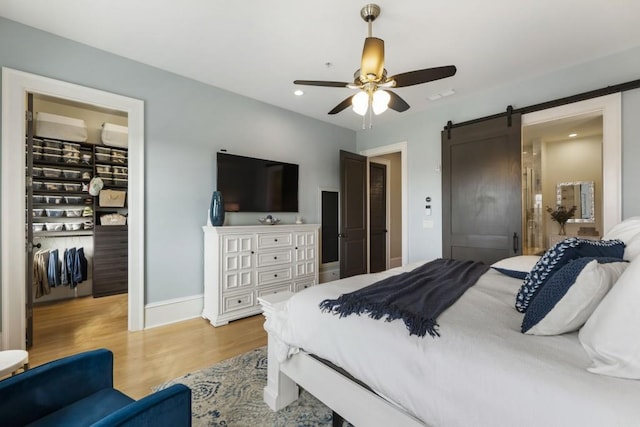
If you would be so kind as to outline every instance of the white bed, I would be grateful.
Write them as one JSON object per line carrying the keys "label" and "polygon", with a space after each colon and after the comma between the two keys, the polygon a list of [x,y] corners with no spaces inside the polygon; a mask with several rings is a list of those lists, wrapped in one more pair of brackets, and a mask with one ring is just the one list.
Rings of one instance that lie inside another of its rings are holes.
{"label": "white bed", "polygon": [[[402,320],[388,322],[355,315],[342,318],[319,310],[318,305],[322,300],[355,290],[388,276],[413,269],[418,263],[381,273],[354,277],[316,286],[294,295],[286,301],[281,294],[263,302],[266,317],[265,328],[269,334],[269,382],[265,390],[265,401],[276,411],[297,397],[297,382],[356,426],[391,425],[466,426],[570,426],[638,425],[640,421],[640,381],[593,374],[587,371],[592,362],[579,341],[577,332],[554,336],[533,336],[520,333],[522,315],[514,309],[515,296],[522,282],[491,269],[453,305],[438,318],[440,338],[410,336]],[[367,385],[387,401],[351,383],[307,355],[312,354],[336,364]]]}

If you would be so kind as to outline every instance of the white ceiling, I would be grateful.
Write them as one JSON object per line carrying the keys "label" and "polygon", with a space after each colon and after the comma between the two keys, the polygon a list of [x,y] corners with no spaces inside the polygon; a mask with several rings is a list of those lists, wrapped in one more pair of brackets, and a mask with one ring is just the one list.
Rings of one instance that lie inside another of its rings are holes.
{"label": "white ceiling", "polygon": [[[300,98],[293,95],[294,79],[351,81],[359,63],[367,26],[359,16],[364,0],[325,0],[314,2],[300,0],[244,1],[197,0],[0,0],[0,15],[55,34],[314,118],[356,130],[362,127],[362,118],[348,109],[335,116],[326,115],[328,111],[353,93],[345,88],[302,87],[306,94]],[[373,35],[385,39],[386,65],[389,75],[435,66],[456,65],[459,72],[453,77],[435,82],[394,90],[412,106],[405,114],[389,111],[373,119],[379,124],[435,106],[439,101],[428,101],[431,95],[454,88],[456,97],[509,81],[546,73],[637,46],[640,42],[640,0],[377,0],[383,12],[373,25]]]}

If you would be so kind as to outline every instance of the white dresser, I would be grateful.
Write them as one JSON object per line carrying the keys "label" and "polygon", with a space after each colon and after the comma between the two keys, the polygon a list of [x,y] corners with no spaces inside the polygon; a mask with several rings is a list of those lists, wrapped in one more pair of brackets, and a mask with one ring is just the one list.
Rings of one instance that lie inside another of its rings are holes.
{"label": "white dresser", "polygon": [[203,227],[204,235],[204,307],[202,316],[207,319],[215,326],[224,325],[233,320],[261,313],[257,299],[264,295],[287,291],[295,292],[318,283],[318,235],[320,226],[316,224],[300,224],[302,225],[242,226]]}

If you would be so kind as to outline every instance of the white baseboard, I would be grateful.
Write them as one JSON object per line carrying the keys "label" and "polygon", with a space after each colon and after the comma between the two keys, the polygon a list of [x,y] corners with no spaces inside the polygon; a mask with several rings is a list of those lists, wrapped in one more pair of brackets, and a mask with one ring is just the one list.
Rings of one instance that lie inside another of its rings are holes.
{"label": "white baseboard", "polygon": [[402,257],[397,257],[395,258],[390,258],[389,262],[390,268],[393,268],[402,266]]}
{"label": "white baseboard", "polygon": [[195,296],[185,297],[148,304],[145,307],[145,324],[144,328],[147,329],[170,324],[202,316],[204,295],[200,294]]}

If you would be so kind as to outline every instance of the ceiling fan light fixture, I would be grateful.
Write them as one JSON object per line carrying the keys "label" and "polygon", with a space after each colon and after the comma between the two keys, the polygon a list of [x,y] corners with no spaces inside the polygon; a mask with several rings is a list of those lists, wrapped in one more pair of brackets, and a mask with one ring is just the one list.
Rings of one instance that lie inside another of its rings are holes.
{"label": "ceiling fan light fixture", "polygon": [[360,73],[362,82],[377,81],[382,78],[384,69],[384,41],[381,39],[373,37],[367,37],[364,45],[361,63],[361,69]]}
{"label": "ceiling fan light fixture", "polygon": [[367,111],[369,103],[369,97],[367,93],[362,91],[352,97],[352,107],[354,112],[359,115],[364,116]]}
{"label": "ceiling fan light fixture", "polygon": [[[346,109],[351,105],[355,113],[363,116],[363,130],[364,128],[364,116],[369,112],[370,127],[373,114],[379,115],[389,108],[398,112],[404,112],[410,108],[409,104],[396,93],[388,89],[412,86],[450,77],[456,74],[457,68],[453,65],[429,68],[400,73],[387,78],[387,70],[385,69],[384,44],[383,40],[372,35],[372,24],[380,15],[380,6],[373,4],[367,4],[361,10],[361,17],[367,23],[368,35],[365,39],[361,61],[361,67],[354,73],[352,82],[305,80],[294,80],[294,84],[301,85],[343,88],[358,90],[356,94],[345,99],[328,112],[329,115],[334,115]],[[454,94],[453,89],[436,95],[435,99]],[[325,62],[326,67],[330,67],[330,62]]]}
{"label": "ceiling fan light fixture", "polygon": [[383,90],[377,90],[373,93],[372,100],[372,107],[374,114],[378,115],[384,112],[388,109],[388,105],[390,101],[390,97],[389,93]]}

